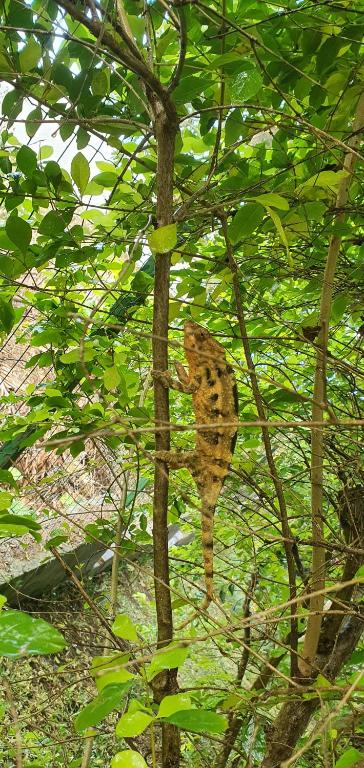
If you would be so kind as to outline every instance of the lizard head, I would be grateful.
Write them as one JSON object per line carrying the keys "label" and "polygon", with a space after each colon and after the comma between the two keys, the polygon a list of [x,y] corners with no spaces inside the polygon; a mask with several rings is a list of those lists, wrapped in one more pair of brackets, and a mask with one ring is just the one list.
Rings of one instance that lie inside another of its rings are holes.
{"label": "lizard head", "polygon": [[186,358],[189,362],[202,363],[201,359],[206,353],[206,361],[211,358],[215,359],[224,358],[225,354],[223,347],[213,338],[207,329],[192,321],[189,320],[184,323],[184,346]]}

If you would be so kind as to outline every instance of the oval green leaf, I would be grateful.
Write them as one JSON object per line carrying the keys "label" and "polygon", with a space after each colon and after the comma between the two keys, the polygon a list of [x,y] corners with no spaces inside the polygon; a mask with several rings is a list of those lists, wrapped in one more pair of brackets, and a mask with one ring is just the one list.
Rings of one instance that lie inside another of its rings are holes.
{"label": "oval green leaf", "polygon": [[18,150],[16,158],[17,166],[21,172],[30,177],[37,167],[37,157],[35,152],[28,146],[24,145]]}
{"label": "oval green leaf", "polygon": [[264,216],[264,210],[262,206],[255,203],[247,203],[236,213],[229,227],[229,236],[232,243],[235,244],[241,239],[250,235],[257,229],[263,220]]}
{"label": "oval green leaf", "polygon": [[13,657],[22,657],[28,655],[39,655],[57,653],[64,649],[66,644],[62,635],[53,627],[42,619],[32,617],[27,614],[20,611],[13,610],[1,611],[0,618],[0,656]]}
{"label": "oval green leaf", "polygon": [[36,41],[34,37],[30,37],[29,41],[19,54],[19,64],[21,72],[27,72],[33,69],[37,66],[38,62],[41,57],[42,53],[42,48],[40,44]]}
{"label": "oval green leaf", "polygon": [[349,768],[358,764],[361,759],[362,761],[364,757],[364,753],[359,751],[358,749],[352,747],[345,751],[335,763],[335,768]]}
{"label": "oval green leaf", "polygon": [[143,733],[154,719],[151,715],[141,711],[135,712],[127,712],[122,716],[116,726],[115,734],[121,738],[135,737]]}
{"label": "oval green leaf", "polygon": [[15,313],[11,302],[3,300],[4,299],[0,298],[0,330],[3,330],[7,333],[9,333],[15,322]]}
{"label": "oval green leaf", "polygon": [[173,249],[177,242],[177,227],[176,222],[159,228],[151,233],[148,239],[150,249],[154,252],[163,253],[167,253]]}
{"label": "oval green leaf", "polygon": [[112,630],[117,637],[125,639],[134,642],[138,642],[138,637],[136,629],[133,623],[129,617],[125,614],[118,614],[115,619],[112,626]]}
{"label": "oval green leaf", "polygon": [[184,711],[178,711],[166,718],[167,721],[175,725],[181,729],[197,733],[223,734],[227,727],[227,720],[226,716],[221,715],[209,710],[203,710],[191,709]]}
{"label": "oval green leaf", "polygon": [[182,693],[180,694],[172,695],[164,697],[159,707],[157,717],[167,717],[178,711],[185,710],[191,710],[191,698],[186,694]]}
{"label": "oval green leaf", "polygon": [[75,728],[78,733],[85,729],[95,725],[104,719],[112,711],[120,706],[123,698],[129,689],[130,685],[127,683],[120,685],[109,685],[85,707],[77,714],[75,721]]}
{"label": "oval green leaf", "polygon": [[289,211],[289,204],[287,200],[279,194],[273,193],[267,193],[261,195],[254,198],[255,201],[266,207],[271,206],[279,209]]}
{"label": "oval green leaf", "polygon": [[82,195],[85,190],[89,180],[90,175],[90,171],[89,164],[82,152],[78,152],[72,160],[71,167],[71,175],[81,194]]}
{"label": "oval green leaf", "polygon": [[32,235],[32,230],[29,224],[24,220],[18,216],[13,214],[7,219],[5,227],[7,235],[11,241],[23,254],[27,249],[31,241]]}
{"label": "oval green leaf", "polygon": [[143,757],[137,752],[133,750],[125,750],[118,753],[112,758],[111,764],[111,768],[148,768],[148,767]]}
{"label": "oval green leaf", "polygon": [[189,650],[187,646],[185,646],[174,644],[168,646],[157,651],[146,671],[148,681],[152,680],[160,671],[167,669],[172,669],[180,667],[185,661],[188,655]]}
{"label": "oval green leaf", "polygon": [[241,104],[257,94],[261,89],[263,85],[263,81],[260,72],[256,69],[247,69],[239,73],[234,79],[231,86],[231,91],[232,101],[236,104]]}
{"label": "oval green leaf", "polygon": [[103,378],[105,387],[109,392],[117,388],[121,381],[121,377],[119,372],[115,365],[105,369]]}
{"label": "oval green leaf", "polygon": [[65,223],[61,215],[55,211],[51,211],[46,214],[41,223],[38,230],[40,234],[49,235],[57,235],[63,233],[65,229]]}

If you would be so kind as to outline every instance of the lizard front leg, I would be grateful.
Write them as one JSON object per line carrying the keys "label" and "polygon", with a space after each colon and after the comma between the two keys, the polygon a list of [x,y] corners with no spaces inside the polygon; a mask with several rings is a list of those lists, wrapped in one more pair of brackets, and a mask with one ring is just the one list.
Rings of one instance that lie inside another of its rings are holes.
{"label": "lizard front leg", "polygon": [[190,381],[189,376],[182,364],[176,362],[175,364],[178,380],[174,379],[170,371],[152,371],[152,376],[160,381],[164,387],[174,389],[182,392],[186,394],[191,394],[195,392],[200,385],[200,381],[194,380]]}
{"label": "lizard front leg", "polygon": [[154,455],[156,460],[162,461],[168,464],[171,469],[179,469],[185,467],[191,470],[194,465],[196,461],[196,451],[177,451],[159,450],[161,451],[156,451]]}

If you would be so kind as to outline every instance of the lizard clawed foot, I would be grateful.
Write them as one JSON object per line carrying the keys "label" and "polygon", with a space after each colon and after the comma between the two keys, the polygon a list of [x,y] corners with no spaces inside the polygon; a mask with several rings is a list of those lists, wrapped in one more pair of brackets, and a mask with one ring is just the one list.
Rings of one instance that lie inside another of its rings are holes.
{"label": "lizard clawed foot", "polygon": [[169,371],[168,370],[164,371],[158,370],[152,370],[151,373],[152,378],[160,382],[165,388],[169,388],[170,386],[171,375]]}

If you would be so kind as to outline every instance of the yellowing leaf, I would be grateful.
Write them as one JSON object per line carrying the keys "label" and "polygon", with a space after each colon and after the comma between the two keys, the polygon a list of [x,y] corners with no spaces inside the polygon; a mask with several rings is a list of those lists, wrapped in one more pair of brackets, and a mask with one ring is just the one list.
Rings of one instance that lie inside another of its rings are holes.
{"label": "yellowing leaf", "polygon": [[107,368],[104,372],[104,376],[103,376],[105,388],[109,391],[115,390],[120,383],[121,377],[116,367],[114,366]]}
{"label": "yellowing leaf", "polygon": [[163,253],[167,253],[175,247],[177,240],[177,227],[176,222],[159,228],[151,233],[148,239],[150,249],[154,252]]}

